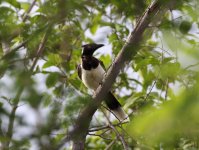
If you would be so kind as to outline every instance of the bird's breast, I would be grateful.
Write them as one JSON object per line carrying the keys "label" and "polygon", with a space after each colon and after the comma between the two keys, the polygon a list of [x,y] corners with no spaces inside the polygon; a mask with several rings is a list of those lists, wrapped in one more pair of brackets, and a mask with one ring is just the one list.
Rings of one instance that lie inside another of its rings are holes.
{"label": "bird's breast", "polygon": [[100,63],[96,68],[92,68],[91,70],[87,70],[83,69],[83,66],[82,69],[82,80],[85,86],[90,89],[95,90],[96,90],[99,85],[102,81],[103,77],[105,73],[105,70],[101,67]]}

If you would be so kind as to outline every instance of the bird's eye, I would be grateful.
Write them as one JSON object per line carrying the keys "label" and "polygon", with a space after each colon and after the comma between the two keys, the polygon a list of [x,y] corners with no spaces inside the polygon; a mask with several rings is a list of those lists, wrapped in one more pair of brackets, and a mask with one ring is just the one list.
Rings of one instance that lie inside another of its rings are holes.
{"label": "bird's eye", "polygon": [[82,60],[84,61],[88,59],[84,56],[82,56]]}

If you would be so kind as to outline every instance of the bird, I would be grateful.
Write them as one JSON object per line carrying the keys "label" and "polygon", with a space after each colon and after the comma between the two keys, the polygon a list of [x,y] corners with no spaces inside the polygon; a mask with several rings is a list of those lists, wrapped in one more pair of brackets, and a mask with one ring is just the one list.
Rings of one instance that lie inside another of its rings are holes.
{"label": "bird", "polygon": [[[94,52],[105,45],[101,44],[91,43],[89,44],[82,45],[81,62],[78,66],[77,64],[77,69],[78,75],[81,80],[86,87],[91,90],[95,91],[102,82],[104,76],[106,72],[105,69],[105,67],[102,61],[93,56]],[[122,108],[121,104],[119,102],[116,98],[112,93],[113,92],[109,91],[106,96],[104,101],[108,107],[114,115],[119,121],[123,121],[128,118],[128,116]]]}

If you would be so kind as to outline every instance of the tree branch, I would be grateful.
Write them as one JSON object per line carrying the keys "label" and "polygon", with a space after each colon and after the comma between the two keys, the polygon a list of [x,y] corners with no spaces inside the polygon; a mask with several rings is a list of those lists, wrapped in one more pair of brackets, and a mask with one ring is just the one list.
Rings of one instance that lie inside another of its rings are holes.
{"label": "tree branch", "polygon": [[102,134],[96,134],[88,133],[88,135],[93,136],[97,136],[103,139],[108,140],[113,140],[113,139],[102,136]]}
{"label": "tree branch", "polygon": [[43,54],[45,44],[47,41],[47,37],[49,33],[48,34],[48,29],[47,32],[46,31],[42,39],[40,44],[39,45],[36,55],[36,56],[30,69],[30,71],[34,71],[34,69],[39,58],[40,58],[41,54]]}
{"label": "tree branch", "polygon": [[12,110],[9,116],[9,122],[7,131],[6,136],[6,138],[8,138],[6,142],[2,145],[2,149],[4,150],[5,148],[5,150],[9,149],[9,147],[13,134],[13,130],[15,117],[16,111],[18,107],[17,105],[18,105],[21,95],[23,91],[24,87],[20,87],[15,97],[13,105]]}
{"label": "tree branch", "polygon": [[[94,127],[88,130],[90,132],[94,132],[106,129],[109,129],[111,127],[108,125],[103,125],[105,126],[95,127]],[[128,123],[129,122],[120,122],[116,124],[112,124],[113,126],[117,126]]]}
{"label": "tree branch", "polygon": [[6,53],[0,58],[0,62],[1,61],[7,58],[12,55],[21,48],[25,46],[25,44],[29,41],[27,40],[24,41],[17,46],[12,49],[7,53]]}
{"label": "tree branch", "polygon": [[118,139],[114,139],[111,143],[109,143],[107,147],[106,146],[105,150],[109,150],[116,141]]}
{"label": "tree branch", "polygon": [[25,22],[28,18],[28,16],[32,9],[36,3],[37,0],[34,0],[31,4],[28,10],[26,10],[28,11],[24,13],[22,17],[22,21]]}
{"label": "tree branch", "polygon": [[125,140],[124,139],[124,138],[119,132],[112,124],[105,112],[103,110],[103,113],[106,118],[108,122],[109,127],[114,131],[117,137],[121,142],[123,146],[124,150],[128,150],[129,149],[127,144]]}
{"label": "tree branch", "polygon": [[103,84],[99,86],[95,93],[93,97],[94,100],[86,107],[78,117],[73,128],[69,133],[68,136],[63,139],[58,146],[57,149],[61,148],[68,140],[72,140],[73,142],[73,149],[76,150],[80,150],[84,149],[84,146],[85,140],[92,117],[104,98],[111,87],[122,68],[124,68],[125,63],[131,60],[136,54],[139,49],[141,39],[142,39],[143,32],[145,31],[149,24],[156,15],[158,11],[160,11],[163,9],[162,6],[166,6],[170,1],[167,1],[163,4],[161,0],[157,0],[152,3],[147,9],[139,20],[133,32],[131,33],[129,38],[117,56],[114,63],[112,65],[109,69],[103,81]]}

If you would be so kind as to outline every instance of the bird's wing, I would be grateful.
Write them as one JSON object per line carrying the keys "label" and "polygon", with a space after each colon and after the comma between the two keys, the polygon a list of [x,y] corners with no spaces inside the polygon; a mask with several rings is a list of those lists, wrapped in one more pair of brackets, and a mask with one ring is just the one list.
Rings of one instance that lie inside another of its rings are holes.
{"label": "bird's wing", "polygon": [[81,74],[82,76],[81,64],[78,64],[77,69],[78,75],[81,80],[82,80]]}

